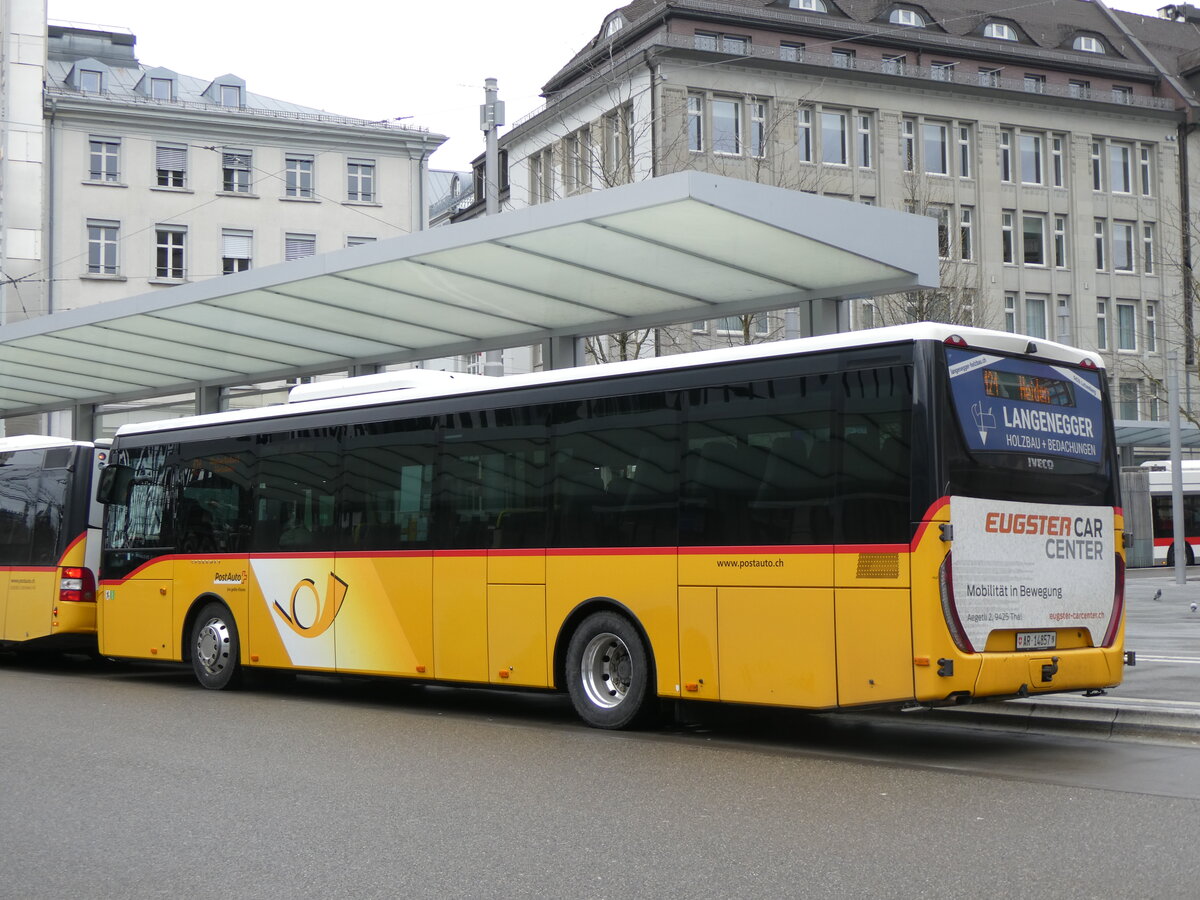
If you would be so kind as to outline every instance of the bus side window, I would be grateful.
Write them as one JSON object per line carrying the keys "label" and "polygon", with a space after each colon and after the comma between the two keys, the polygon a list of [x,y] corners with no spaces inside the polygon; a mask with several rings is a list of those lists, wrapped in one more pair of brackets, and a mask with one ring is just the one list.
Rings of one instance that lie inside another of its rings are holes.
{"label": "bus side window", "polygon": [[[338,457],[337,452],[313,449],[269,454],[260,456],[254,494],[255,521],[252,549],[258,551],[333,551],[336,531],[334,524],[334,487]],[[281,434],[278,440],[281,446],[301,444],[304,439],[288,440]]]}

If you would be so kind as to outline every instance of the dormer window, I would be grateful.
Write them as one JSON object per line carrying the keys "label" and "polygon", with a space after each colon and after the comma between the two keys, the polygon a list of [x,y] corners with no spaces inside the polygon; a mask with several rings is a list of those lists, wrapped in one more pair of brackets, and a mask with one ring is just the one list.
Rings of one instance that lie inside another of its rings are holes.
{"label": "dormer window", "polygon": [[922,15],[916,11],[911,9],[894,9],[889,16],[889,20],[890,24],[911,27],[925,27],[927,24]]}
{"label": "dormer window", "polygon": [[1073,49],[1086,52],[1101,54],[1106,53],[1105,48],[1101,40],[1093,36],[1087,35],[1079,35],[1074,38],[1073,45]]}
{"label": "dormer window", "polygon": [[78,74],[79,82],[79,88],[82,92],[98,94],[102,92],[103,80],[103,74],[101,71],[88,69],[81,69]]}
{"label": "dormer window", "polygon": [[151,94],[151,98],[157,100],[169,101],[173,99],[173,81],[168,78],[152,78],[150,84]]}
{"label": "dormer window", "polygon": [[623,28],[624,22],[620,16],[614,16],[605,24],[602,35],[606,38],[611,37]]}
{"label": "dormer window", "polygon": [[992,38],[1001,40],[1014,41],[1018,40],[1016,30],[1010,25],[1002,23],[986,23],[983,33],[984,37]]}
{"label": "dormer window", "polygon": [[241,90],[240,86],[232,85],[220,85],[220,105],[224,107],[232,107],[236,108],[241,106]]}
{"label": "dormer window", "polygon": [[788,5],[790,8],[812,12],[827,13],[828,9],[824,0],[788,0]]}
{"label": "dormer window", "polygon": [[203,96],[210,102],[228,108],[242,108],[246,102],[245,81],[236,75],[227,74],[214,80],[203,92]]}

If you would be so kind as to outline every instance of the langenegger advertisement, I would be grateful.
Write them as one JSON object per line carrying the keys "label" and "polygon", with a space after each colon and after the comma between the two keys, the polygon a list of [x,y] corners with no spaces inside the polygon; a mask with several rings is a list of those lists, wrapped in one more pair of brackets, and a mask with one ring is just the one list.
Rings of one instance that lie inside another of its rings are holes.
{"label": "langenegger advertisement", "polygon": [[[975,650],[982,650],[993,630],[1017,630],[1016,649],[1050,649],[1055,646],[1053,628],[1088,629],[1094,646],[1105,643],[1113,618],[1116,581],[1114,512],[1111,507],[992,500],[952,496],[950,512],[954,528],[952,583],[955,605],[963,631]],[[1104,463],[1104,411],[1099,372],[948,347],[947,353],[953,398],[970,452],[1005,454],[1005,465],[1052,474],[1063,467],[1090,469]]]}

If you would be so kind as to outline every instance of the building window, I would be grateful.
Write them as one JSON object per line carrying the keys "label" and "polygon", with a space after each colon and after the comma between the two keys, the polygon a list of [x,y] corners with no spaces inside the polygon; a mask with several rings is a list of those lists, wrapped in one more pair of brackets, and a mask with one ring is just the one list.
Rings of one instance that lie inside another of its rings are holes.
{"label": "building window", "polygon": [[1096,219],[1094,225],[1095,259],[1097,272],[1106,270],[1106,256],[1105,252],[1106,238],[1106,224],[1104,219]]}
{"label": "building window", "polygon": [[688,139],[689,150],[693,152],[702,152],[704,148],[703,112],[704,100],[702,96],[695,94],[690,94],[687,99]]}
{"label": "building window", "polygon": [[1132,189],[1131,178],[1131,149],[1128,145],[1116,144],[1109,144],[1108,148],[1109,168],[1109,190],[1115,193],[1131,193]]}
{"label": "building window", "polygon": [[1112,229],[1112,237],[1111,246],[1113,270],[1117,272],[1133,272],[1135,267],[1134,262],[1134,223],[1128,222],[1114,221]]}
{"label": "building window", "polygon": [[81,69],[78,75],[78,82],[80,91],[87,93],[98,94],[102,92],[103,84],[103,75],[101,71],[95,70]]}
{"label": "building window", "polygon": [[1070,80],[1068,84],[1068,93],[1071,98],[1078,99],[1090,99],[1090,82],[1086,80]]}
{"label": "building window", "polygon": [[1011,182],[1013,179],[1012,174],[1012,132],[1007,130],[1001,130],[999,137],[1000,147],[1000,177],[1002,182]]}
{"label": "building window", "polygon": [[749,124],[750,130],[749,155],[756,158],[766,157],[767,119],[767,106],[765,102],[753,101],[748,104],[750,120]]}
{"label": "building window", "polygon": [[950,257],[951,246],[950,233],[950,208],[943,206],[930,206],[925,209],[925,214],[935,219],[937,223],[938,251],[939,258],[946,259]]}
{"label": "building window", "polygon": [[892,11],[889,17],[890,24],[912,27],[925,27],[926,24],[923,18],[918,12],[908,9],[897,9]]}
{"label": "building window", "polygon": [[222,274],[231,274],[249,270],[251,266],[252,252],[252,232],[245,230],[222,229]]}
{"label": "building window", "polygon": [[956,64],[952,62],[933,62],[930,66],[930,80],[945,82],[952,82],[954,79],[954,73]]}
{"label": "building window", "polygon": [[285,159],[285,196],[292,198],[312,199],[314,195],[313,181],[314,167],[314,161],[313,156],[287,155]]}
{"label": "building window", "polygon": [[1067,218],[1063,216],[1054,216],[1054,264],[1056,268],[1068,268],[1067,251]]}
{"label": "building window", "polygon": [[848,165],[848,148],[846,115],[844,112],[822,111],[820,116],[821,128],[822,161],[827,164],[838,165]]}
{"label": "building window", "polygon": [[174,99],[174,85],[172,79],[166,78],[151,78],[150,83],[150,94],[152,99],[163,101],[170,101]]}
{"label": "building window", "polygon": [[1143,226],[1143,270],[1146,275],[1154,274],[1155,260],[1155,224],[1146,222]]}
{"label": "building window", "polygon": [[1064,161],[1065,139],[1062,135],[1054,135],[1051,139],[1052,171],[1052,182],[1054,187],[1065,187],[1065,165]]}
{"label": "building window", "polygon": [[219,95],[220,105],[224,107],[239,108],[242,106],[242,94],[241,87],[237,85],[220,85],[219,90]]}
{"label": "building window", "polygon": [[157,186],[162,187],[181,188],[185,187],[186,178],[187,150],[186,146],[157,144],[156,149],[156,168]]}
{"label": "building window", "polygon": [[1117,351],[1137,351],[1136,330],[1136,307],[1130,303],[1124,303],[1117,301],[1116,306],[1117,320],[1116,325]]}
{"label": "building window", "polygon": [[904,119],[902,125],[902,154],[904,161],[904,171],[915,171],[915,121],[911,119]]}
{"label": "building window", "polygon": [[1018,40],[1015,29],[1011,25],[1000,23],[987,23],[984,28],[983,35],[986,37],[1003,40],[1014,41]]}
{"label": "building window", "polygon": [[971,130],[969,125],[959,125],[958,130],[958,142],[959,152],[958,156],[959,168],[958,175],[962,178],[970,178],[972,170],[971,161]]}
{"label": "building window", "polygon": [[905,71],[906,59],[905,55],[884,55],[881,64],[881,72],[885,74],[896,75],[903,75]]}
{"label": "building window", "polygon": [[1004,299],[1004,330],[1011,333],[1017,333],[1016,294],[1005,294]]}
{"label": "building window", "polygon": [[1043,339],[1047,338],[1047,298],[1042,296],[1028,295],[1025,300],[1025,326],[1024,333],[1030,336]]}
{"label": "building window", "polygon": [[813,162],[812,125],[812,109],[802,107],[798,110],[797,121],[797,144],[799,159],[803,162]]}
{"label": "building window", "polygon": [[285,237],[285,262],[313,256],[317,253],[315,249],[316,239],[315,235],[307,234],[299,234],[287,233]]}
{"label": "building window", "polygon": [[1111,90],[1111,96],[1112,102],[1127,105],[1132,103],[1133,99],[1133,88],[1126,86],[1118,86],[1114,85]]}
{"label": "building window", "polygon": [[87,220],[88,246],[88,274],[113,275],[118,274],[118,241],[119,223],[111,221]]}
{"label": "building window", "polygon": [[1147,302],[1145,312],[1144,348],[1146,352],[1151,353],[1157,352],[1157,303],[1153,302]]}
{"label": "building window", "polygon": [[1023,264],[1042,266],[1046,264],[1045,245],[1045,217],[1041,215],[1035,215],[1025,214],[1023,218]]}
{"label": "building window", "polygon": [[1035,184],[1039,185],[1043,183],[1042,158],[1042,137],[1038,135],[1022,133],[1019,139],[1021,167],[1021,181],[1025,184]]}
{"label": "building window", "polygon": [[789,42],[781,42],[780,47],[780,59],[784,61],[795,62],[803,61],[805,44],[801,43]]}
{"label": "building window", "polygon": [[828,10],[824,0],[788,0],[788,6],[792,8],[807,11],[823,13],[827,13]]}
{"label": "building window", "polygon": [[1104,350],[1108,348],[1107,328],[1107,301],[1100,298],[1097,302],[1097,349]]}
{"label": "building window", "polygon": [[374,187],[375,181],[375,161],[366,159],[352,159],[347,160],[347,195],[348,201],[366,202],[374,202],[376,198]]}
{"label": "building window", "polygon": [[624,22],[622,18],[617,16],[608,21],[604,28],[604,36],[607,38],[615,34],[623,28]]}
{"label": "building window", "polygon": [[712,104],[712,149],[715,154],[724,155],[740,155],[742,151],[741,122],[741,103],[726,99],[713,99]]}
{"label": "building window", "polygon": [[1103,171],[1102,157],[1102,146],[1100,141],[1093,141],[1091,147],[1091,163],[1093,186],[1093,191],[1101,191],[1103,187],[1102,175]]}
{"label": "building window", "polygon": [[116,183],[119,179],[119,159],[120,143],[118,139],[104,138],[92,138],[89,142],[89,179],[93,181],[100,181]]}
{"label": "building window", "polygon": [[994,88],[999,87],[1001,75],[1001,69],[990,67],[981,67],[978,71],[978,82],[980,86]]}
{"label": "building window", "polygon": [[1038,74],[1030,73],[1026,73],[1023,78],[1023,86],[1025,91],[1031,93],[1044,93],[1046,84],[1045,76]]}
{"label": "building window", "polygon": [[949,174],[948,163],[947,128],[945,124],[925,122],[922,127],[922,147],[924,170],[927,174],[935,174],[944,175]]}
{"label": "building window", "polygon": [[1103,44],[1098,38],[1087,35],[1078,35],[1073,42],[1073,49],[1085,52],[1103,54],[1106,52]]}
{"label": "building window", "polygon": [[696,32],[694,35],[694,43],[695,49],[707,51],[715,51],[717,47],[718,34],[707,32]]}
{"label": "building window", "polygon": [[156,277],[160,279],[183,280],[186,276],[185,257],[186,229],[179,227],[169,227],[157,226],[156,231]]}
{"label": "building window", "polygon": [[1002,213],[1002,262],[1010,264],[1015,263],[1014,232],[1014,214],[1006,211]]}
{"label": "building window", "polygon": [[346,248],[377,242],[375,237],[359,236],[348,236],[346,240]]}
{"label": "building window", "polygon": [[959,233],[959,252],[961,260],[968,261],[973,258],[973,208],[963,206],[960,210]]}
{"label": "building window", "polygon": [[858,125],[857,142],[857,165],[862,168],[870,168],[872,164],[872,116],[859,114],[857,118]]}
{"label": "building window", "polygon": [[832,60],[832,65],[837,68],[848,69],[853,69],[855,66],[855,55],[854,51],[845,49],[834,49],[831,54]]}
{"label": "building window", "polygon": [[1151,151],[1150,147],[1143,146],[1139,148],[1139,167],[1141,187],[1141,192],[1143,196],[1152,196],[1152,174]]}
{"label": "building window", "polygon": [[540,152],[532,154],[529,158],[529,162],[531,198],[532,203],[546,203],[553,199],[554,191],[554,181],[553,148],[546,148]]}
{"label": "building window", "polygon": [[249,193],[251,189],[251,168],[252,156],[250,150],[232,149],[223,149],[222,154],[222,183],[224,191],[234,193]]}
{"label": "building window", "polygon": [[1118,406],[1117,419],[1133,421],[1138,420],[1138,396],[1140,384],[1137,380],[1121,379],[1118,388]]}
{"label": "building window", "polygon": [[1056,316],[1057,320],[1057,332],[1055,338],[1064,343],[1072,343],[1071,332],[1071,307],[1069,295],[1058,295]]}

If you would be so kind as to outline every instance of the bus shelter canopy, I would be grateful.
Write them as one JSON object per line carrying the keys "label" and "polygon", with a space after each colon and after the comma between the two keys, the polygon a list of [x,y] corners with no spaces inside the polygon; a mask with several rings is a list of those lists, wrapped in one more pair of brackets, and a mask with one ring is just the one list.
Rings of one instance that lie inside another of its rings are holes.
{"label": "bus shelter canopy", "polygon": [[6,325],[0,328],[0,417],[191,391],[200,386],[242,384],[375,364],[403,362],[799,306],[808,302],[913,290],[938,285],[936,221],[925,217],[701,173],[681,173],[276,265]]}

